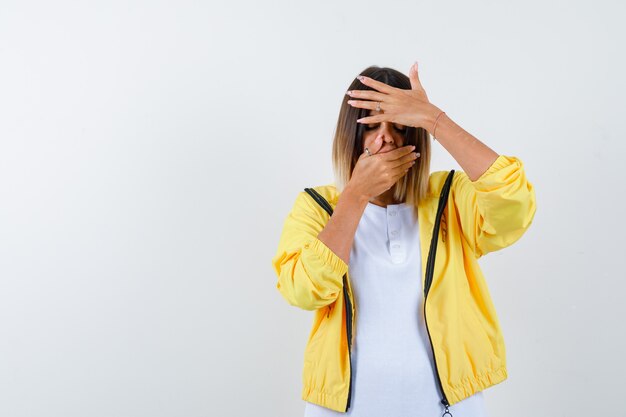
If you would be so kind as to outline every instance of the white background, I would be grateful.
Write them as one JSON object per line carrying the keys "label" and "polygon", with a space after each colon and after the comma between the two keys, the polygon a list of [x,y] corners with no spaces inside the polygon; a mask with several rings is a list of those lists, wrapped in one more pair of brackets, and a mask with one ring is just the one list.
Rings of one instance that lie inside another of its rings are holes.
{"label": "white background", "polygon": [[[407,73],[414,59],[419,61],[420,77],[431,101],[496,152],[520,157],[536,190],[537,212],[531,228],[515,245],[481,259],[506,340],[509,378],[484,392],[491,417],[620,415],[626,369],[624,331],[624,180],[625,6],[617,1],[334,2],[26,1],[0,2],[0,415],[9,417],[208,416],[298,417],[305,406],[300,398],[302,357],[313,314],[288,305],[278,293],[272,263],[283,221],[300,190],[333,181],[330,152],[340,102],[351,80],[368,65],[388,66]],[[435,141],[431,170],[459,169],[457,162]]]}

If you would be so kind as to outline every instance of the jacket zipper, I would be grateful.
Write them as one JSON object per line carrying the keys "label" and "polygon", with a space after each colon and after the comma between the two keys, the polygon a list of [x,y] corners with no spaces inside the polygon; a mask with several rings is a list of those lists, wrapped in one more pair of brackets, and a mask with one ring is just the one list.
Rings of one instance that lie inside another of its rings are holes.
{"label": "jacket zipper", "polygon": [[449,411],[449,404],[443,388],[436,362],[435,353],[434,348],[432,344],[432,340],[428,329],[428,325],[426,319],[426,297],[424,303],[424,315],[426,326],[427,331],[432,350],[436,373],[438,384],[442,394],[442,398],[441,403],[445,406],[445,410],[442,417],[448,415],[452,417],[452,415]]}
{"label": "jacket zipper", "polygon": [[[444,405],[445,409],[442,417],[448,416],[453,417],[449,410],[450,405],[444,390],[439,373],[437,365],[435,352],[427,322],[426,313],[426,304],[427,298],[433,278],[434,270],[434,264],[438,239],[440,222],[443,215],[443,211],[446,205],[451,182],[454,174],[454,170],[452,170],[449,175],[442,189],[436,216],[430,248],[427,261],[425,282],[424,287],[424,318],[433,356],[438,385],[442,395],[441,403]],[[444,227],[443,234],[445,237],[446,231]]]}
{"label": "jacket zipper", "polygon": [[352,330],[352,305],[349,298],[346,279],[346,273],[343,277],[344,287],[343,285],[344,293],[344,303],[346,310],[346,329],[347,339],[349,358],[349,367],[350,371],[349,380],[349,386],[347,402],[345,411],[347,412],[350,406],[351,402],[352,380],[352,367],[351,352]]}
{"label": "jacket zipper", "polygon": [[[352,365],[351,354],[352,332],[352,303],[351,303],[347,288],[347,274],[344,274],[343,279],[343,284],[344,304],[346,311],[346,329],[349,359],[349,386],[347,402],[345,410],[347,412],[351,403],[352,379]],[[330,203],[313,188],[308,188],[308,187],[303,190],[308,193],[331,217],[334,211]],[[329,317],[330,313],[330,307],[326,316]]]}
{"label": "jacket zipper", "polygon": [[[442,394],[442,398],[441,402],[446,408],[444,415],[445,417],[446,413],[451,415],[448,410],[449,404],[440,377],[438,370],[436,361],[436,357],[429,330],[427,321],[426,312],[426,306],[427,296],[429,292],[433,277],[434,267],[433,261],[435,256],[435,252],[434,251],[429,254],[426,272],[427,273],[425,285],[424,300],[424,316],[427,332],[431,346],[435,368],[438,384]],[[438,236],[438,230],[436,230],[434,236]],[[431,247],[433,246],[431,243]]]}

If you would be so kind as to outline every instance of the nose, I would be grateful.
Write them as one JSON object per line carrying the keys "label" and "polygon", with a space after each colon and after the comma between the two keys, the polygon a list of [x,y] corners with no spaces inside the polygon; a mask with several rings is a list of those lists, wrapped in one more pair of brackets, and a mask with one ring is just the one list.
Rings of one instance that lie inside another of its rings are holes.
{"label": "nose", "polygon": [[393,136],[392,133],[392,124],[388,122],[381,122],[377,133],[377,137],[382,137],[383,141],[386,143],[393,144],[394,142]]}

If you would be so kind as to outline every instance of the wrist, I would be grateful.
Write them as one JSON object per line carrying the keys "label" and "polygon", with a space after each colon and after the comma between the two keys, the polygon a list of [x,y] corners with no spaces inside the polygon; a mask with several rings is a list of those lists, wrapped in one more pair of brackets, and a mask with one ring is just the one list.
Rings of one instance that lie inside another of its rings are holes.
{"label": "wrist", "polygon": [[341,194],[340,198],[349,200],[357,204],[365,206],[369,202],[369,198],[370,197],[359,191],[353,186],[349,182],[344,188],[343,192]]}
{"label": "wrist", "polygon": [[[430,134],[434,136],[433,134],[435,130],[435,125],[437,118],[442,112],[443,110],[434,105],[430,104],[428,109],[425,113],[425,124],[424,129],[426,129]],[[441,118],[444,116],[439,117],[439,122],[441,122]]]}

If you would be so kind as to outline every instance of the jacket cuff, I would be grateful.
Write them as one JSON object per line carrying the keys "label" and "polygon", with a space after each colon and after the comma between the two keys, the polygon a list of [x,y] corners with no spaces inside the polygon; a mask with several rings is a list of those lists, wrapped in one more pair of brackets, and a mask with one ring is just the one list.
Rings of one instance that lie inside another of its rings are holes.
{"label": "jacket cuff", "polygon": [[487,192],[500,187],[505,183],[508,183],[512,180],[511,175],[517,175],[522,166],[522,162],[517,157],[504,155],[499,155],[497,159],[492,164],[479,178],[474,181],[469,181],[477,191],[482,191]]}
{"label": "jacket cuff", "polygon": [[318,256],[325,264],[330,265],[333,271],[342,276],[348,271],[348,265],[327,246],[320,240],[315,237],[311,241],[304,243],[304,249],[310,251]]}

